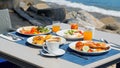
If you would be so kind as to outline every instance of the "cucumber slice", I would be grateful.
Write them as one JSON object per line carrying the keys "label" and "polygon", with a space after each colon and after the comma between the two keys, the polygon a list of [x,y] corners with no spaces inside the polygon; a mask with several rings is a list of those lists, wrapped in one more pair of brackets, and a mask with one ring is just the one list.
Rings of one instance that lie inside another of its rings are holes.
{"label": "cucumber slice", "polygon": [[90,50],[89,46],[83,46],[82,51],[84,52],[88,52],[89,48]]}

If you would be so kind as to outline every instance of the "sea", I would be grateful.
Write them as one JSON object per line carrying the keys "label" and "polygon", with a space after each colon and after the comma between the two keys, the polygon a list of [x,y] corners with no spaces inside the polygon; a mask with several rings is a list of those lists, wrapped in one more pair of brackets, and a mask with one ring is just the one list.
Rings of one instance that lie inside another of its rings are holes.
{"label": "sea", "polygon": [[42,0],[42,1],[55,3],[60,5],[64,5],[69,7],[78,8],[85,10],[89,12],[95,12],[103,14],[108,15],[119,17],[120,17],[120,0]]}

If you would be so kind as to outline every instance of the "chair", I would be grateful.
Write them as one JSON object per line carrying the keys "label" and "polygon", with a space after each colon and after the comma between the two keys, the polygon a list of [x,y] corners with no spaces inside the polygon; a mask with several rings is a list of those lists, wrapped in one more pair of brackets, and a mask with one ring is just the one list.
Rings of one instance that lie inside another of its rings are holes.
{"label": "chair", "polygon": [[0,33],[4,33],[10,31],[12,28],[11,22],[9,14],[9,10],[7,9],[4,9],[0,10]]}
{"label": "chair", "polygon": [[[0,10],[0,33],[4,33],[8,32],[15,29],[12,28],[10,17],[9,14],[9,10],[7,9],[4,9]],[[20,68],[18,66],[14,64],[7,61],[8,60],[2,59],[0,56],[0,68],[2,67],[5,68]]]}

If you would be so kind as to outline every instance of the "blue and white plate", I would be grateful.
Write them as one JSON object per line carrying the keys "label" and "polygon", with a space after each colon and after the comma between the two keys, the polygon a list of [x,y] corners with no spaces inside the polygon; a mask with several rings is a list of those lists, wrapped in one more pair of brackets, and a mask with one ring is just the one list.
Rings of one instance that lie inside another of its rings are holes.
{"label": "blue and white plate", "polygon": [[[34,46],[42,47],[45,43],[41,45],[39,44],[35,44],[31,43],[33,42],[33,38],[36,36],[31,36],[33,37],[29,37],[27,40],[28,43]],[[52,37],[59,37],[61,39],[60,44],[61,45],[66,43],[66,40],[63,38],[58,36],[52,35]],[[37,36],[41,36],[45,37],[47,35],[39,35]]]}
{"label": "blue and white plate", "polygon": [[[75,35],[71,35],[67,36],[69,35],[65,36],[67,35],[64,33],[69,32],[67,31],[72,29],[66,29],[64,30],[58,31],[56,34],[67,39],[68,40],[76,40],[83,39],[83,35],[82,35],[79,37],[78,37]],[[81,30],[80,30],[80,31],[84,32]]]}
{"label": "blue and white plate", "polygon": [[[73,42],[69,44],[69,48],[79,53],[87,55],[99,55],[110,51],[111,49],[110,45],[109,44],[105,44],[110,47],[106,50],[99,52],[88,52],[80,51],[75,48],[76,44],[78,41],[74,42]],[[85,42],[87,41],[83,41],[81,42]]]}
{"label": "blue and white plate", "polygon": [[38,27],[36,26],[23,26],[25,27],[21,27],[16,30],[17,33],[24,35],[32,36],[37,35],[42,35],[50,33],[52,30],[51,29],[46,27],[49,31],[45,33],[35,34],[24,34],[20,32],[23,28],[26,29],[30,29],[34,27]]}
{"label": "blue and white plate", "polygon": [[55,54],[51,54],[46,52],[43,51],[45,50],[40,50],[40,54],[44,56],[49,56],[53,57],[56,56],[60,56],[66,53],[65,52],[63,49],[60,49],[56,51]]}

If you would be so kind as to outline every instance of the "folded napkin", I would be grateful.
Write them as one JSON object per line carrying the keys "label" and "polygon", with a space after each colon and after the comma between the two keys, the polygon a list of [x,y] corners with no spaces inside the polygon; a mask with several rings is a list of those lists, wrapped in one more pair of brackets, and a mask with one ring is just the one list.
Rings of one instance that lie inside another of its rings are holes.
{"label": "folded napkin", "polygon": [[2,34],[0,34],[0,38],[1,37],[8,40],[13,41],[15,41],[22,40],[18,38],[15,40],[10,36],[6,36]]}

